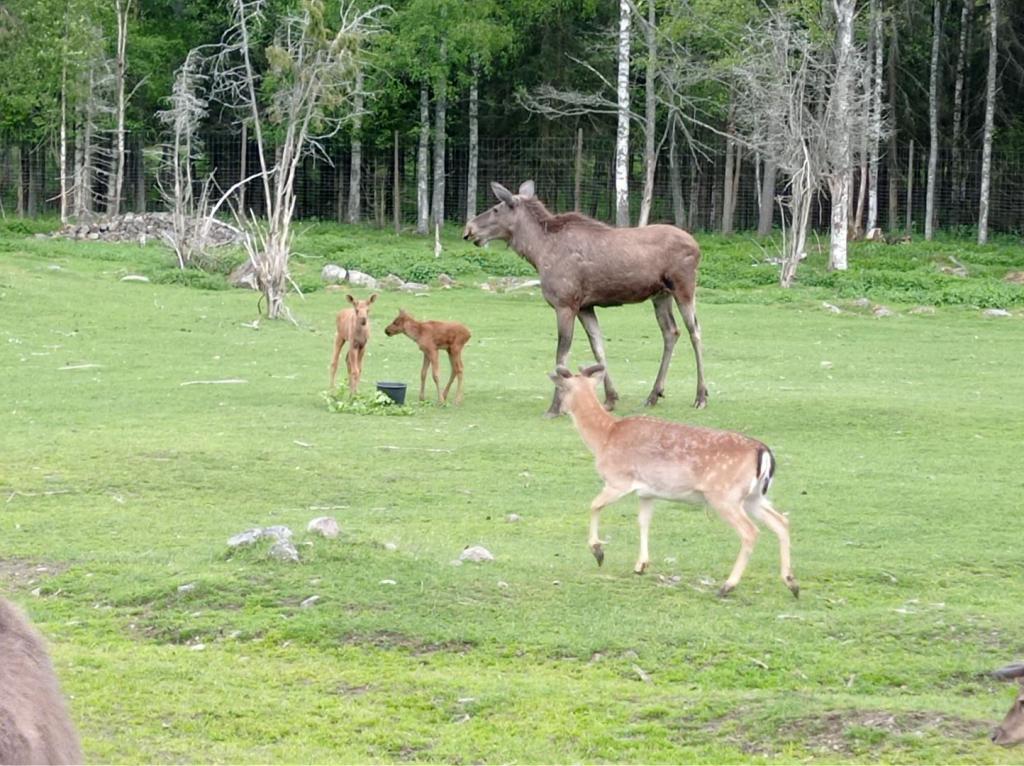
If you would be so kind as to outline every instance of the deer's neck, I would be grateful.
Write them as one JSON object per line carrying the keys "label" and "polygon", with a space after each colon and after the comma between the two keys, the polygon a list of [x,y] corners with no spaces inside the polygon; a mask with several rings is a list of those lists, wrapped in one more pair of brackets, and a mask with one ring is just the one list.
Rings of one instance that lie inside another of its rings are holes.
{"label": "deer's neck", "polygon": [[510,247],[531,264],[539,273],[543,273],[546,262],[545,255],[548,248],[547,238],[552,235],[547,234],[539,223],[528,215],[526,221],[516,228],[509,242]]}
{"label": "deer's neck", "polygon": [[583,396],[579,396],[569,411],[571,417],[581,437],[591,452],[597,455],[606,442],[611,429],[616,421],[615,417],[605,410],[593,392],[589,393]]}
{"label": "deer's neck", "polygon": [[403,330],[408,337],[417,342],[418,342],[423,333],[423,323],[410,318],[406,320]]}

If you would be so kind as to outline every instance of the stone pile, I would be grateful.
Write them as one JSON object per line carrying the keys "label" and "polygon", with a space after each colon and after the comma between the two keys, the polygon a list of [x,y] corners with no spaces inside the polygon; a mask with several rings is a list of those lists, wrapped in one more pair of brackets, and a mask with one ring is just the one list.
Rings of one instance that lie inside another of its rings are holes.
{"label": "stone pile", "polygon": [[[68,223],[52,236],[78,240],[89,240],[119,243],[130,242],[142,244],[155,241],[164,242],[164,232],[170,233],[173,227],[171,214],[161,212],[139,213],[130,212],[111,218],[84,220]],[[239,232],[233,227],[215,220],[210,229],[210,246],[220,246],[240,242]]]}

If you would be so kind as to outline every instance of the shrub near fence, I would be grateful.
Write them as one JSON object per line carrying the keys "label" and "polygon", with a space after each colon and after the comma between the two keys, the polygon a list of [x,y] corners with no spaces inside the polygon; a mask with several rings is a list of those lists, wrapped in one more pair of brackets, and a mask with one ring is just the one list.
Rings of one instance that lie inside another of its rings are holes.
{"label": "shrub near fence", "polygon": [[[578,164],[576,138],[481,139],[479,149],[477,212],[493,204],[488,182],[496,180],[513,187],[529,177],[537,181],[538,195],[555,211],[575,209],[605,221],[614,220],[613,140],[583,137]],[[0,139],[0,217],[30,217],[59,213],[60,177],[56,152],[52,145]],[[410,141],[395,154],[394,147],[363,147],[360,189],[362,220],[383,228],[394,225],[395,179],[398,174],[398,218],[404,227],[416,222],[416,146]],[[927,153],[918,147],[909,168],[907,147],[902,147],[899,157],[882,160],[878,189],[879,224],[888,231],[906,231],[908,204],[912,230],[922,229],[925,206]],[[297,174],[297,218],[344,221],[347,209],[350,154],[347,144],[330,147],[330,159],[308,156]],[[694,231],[719,231],[722,225],[724,148],[702,155],[681,154],[679,188],[686,219],[676,222]],[[936,202],[936,229],[952,231],[975,226],[979,199],[981,151],[964,153],[956,166],[951,152],[940,155]],[[1024,232],[1024,155],[995,152],[989,225],[993,232],[1016,233]],[[153,211],[164,209],[156,181],[162,157],[161,145],[134,136],[128,142],[122,210]],[[223,189],[241,179],[241,140],[239,135],[216,134],[207,136],[197,174],[212,172]],[[445,219],[458,223],[465,222],[469,151],[463,143],[450,144],[446,158]],[[734,230],[747,231],[758,228],[760,168],[750,155],[741,161],[733,225]],[[651,221],[674,221],[667,149],[658,159]],[[638,218],[643,174],[642,157],[634,150],[630,179],[632,219]],[[106,208],[106,169],[97,167],[90,195],[92,211],[101,216]],[[812,210],[812,224],[821,231],[829,227],[828,195],[822,190]],[[258,214],[262,206],[260,184],[249,183],[244,204]],[[245,172],[255,173],[255,153],[248,147]],[[895,198],[890,206],[890,174],[894,180]],[[783,179],[778,179],[776,194],[785,193]],[[777,205],[773,224],[781,224]],[[68,167],[69,184],[74,170]]]}

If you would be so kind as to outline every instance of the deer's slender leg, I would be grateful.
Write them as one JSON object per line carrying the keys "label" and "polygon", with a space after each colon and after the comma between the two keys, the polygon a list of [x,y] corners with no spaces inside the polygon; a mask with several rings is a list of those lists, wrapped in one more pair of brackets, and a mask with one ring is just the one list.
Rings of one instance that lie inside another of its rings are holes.
{"label": "deer's slender leg", "polygon": [[[564,366],[572,344],[576,312],[570,308],[561,307],[556,309],[556,316],[558,331],[558,340],[556,354],[556,366]],[[556,386],[551,404],[544,417],[555,417],[560,414],[561,406],[561,393]]]}
{"label": "deer's slender leg", "polygon": [[724,521],[733,527],[740,539],[740,551],[728,578],[719,590],[719,595],[724,596],[733,590],[739,582],[747,565],[758,535],[758,528],[750,519],[744,511],[742,507],[731,498],[718,497],[706,495],[707,500]]}
{"label": "deer's slender leg", "polygon": [[700,329],[695,310],[695,296],[690,292],[681,293],[677,290],[676,298],[684,323],[688,331],[695,356],[697,383],[696,396],[694,404],[695,408],[706,408],[708,393],[704,378],[702,343]]}
{"label": "deer's slender leg", "polygon": [[[450,389],[458,374],[456,358],[451,348],[449,348],[447,353],[448,353],[451,371],[450,377],[442,394],[442,401],[446,401],[448,397]],[[456,394],[457,404],[459,400],[459,394]],[[461,384],[459,388],[461,389]]]}
{"label": "deer's slender leg", "polygon": [[334,393],[337,371],[341,352],[346,340],[340,333],[336,335],[332,360],[330,366],[330,391]]}
{"label": "deer's slender leg", "polygon": [[608,373],[608,369],[603,342],[603,336],[593,306],[580,309],[579,319],[588,337],[589,342],[597,362],[605,368],[604,382],[605,394],[605,408],[609,411],[613,410],[619,397]]}
{"label": "deer's slender leg", "polygon": [[616,501],[630,492],[630,488],[621,488],[606,484],[601,491],[594,499],[591,504],[589,534],[588,544],[599,566],[603,563],[604,557],[603,547],[604,541],[599,539],[598,532],[600,513],[604,507]]}
{"label": "deer's slender leg", "polygon": [[656,317],[663,336],[663,354],[657,377],[651,392],[646,401],[646,406],[654,406],[664,394],[664,382],[667,375],[673,352],[679,333],[672,311],[671,297],[666,294],[659,294],[652,299]]}
{"label": "deer's slender leg", "polygon": [[761,520],[777,537],[780,545],[780,563],[781,577],[784,583],[788,587],[795,597],[799,597],[799,586],[792,572],[790,548],[789,521],[787,517],[776,510],[766,498],[761,497],[748,501],[747,506],[751,511],[750,515]]}
{"label": "deer's slender leg", "polygon": [[654,507],[654,499],[650,497],[639,497],[638,521],[640,533],[640,541],[639,556],[633,571],[637,574],[643,574],[648,568],[650,561],[648,546],[649,531]]}
{"label": "deer's slender leg", "polygon": [[436,347],[431,347],[428,351],[431,368],[431,372],[432,378],[435,384],[435,388],[439,404],[443,402],[440,391],[439,378],[439,366],[438,351]]}
{"label": "deer's slender leg", "polygon": [[455,400],[456,404],[461,404],[463,400],[464,367],[461,355],[462,348],[453,348],[450,352],[450,358],[453,370],[453,374],[457,369],[457,390]]}
{"label": "deer's slender leg", "polygon": [[419,400],[422,401],[425,399],[425,383],[430,361],[428,352],[424,350],[423,355],[423,362],[421,370],[421,385],[419,395]]}

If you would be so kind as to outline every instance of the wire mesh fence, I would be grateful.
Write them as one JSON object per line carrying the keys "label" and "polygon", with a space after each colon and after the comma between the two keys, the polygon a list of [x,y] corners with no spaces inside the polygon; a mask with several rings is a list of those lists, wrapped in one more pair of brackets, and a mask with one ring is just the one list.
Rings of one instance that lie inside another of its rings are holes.
{"label": "wire mesh fence", "polygon": [[[615,219],[614,140],[583,135],[576,138],[502,138],[480,139],[475,212],[493,204],[489,181],[498,181],[513,189],[526,178],[535,180],[538,195],[554,213],[574,209],[609,223]],[[726,154],[724,146],[700,153],[680,153],[677,173],[672,173],[667,149],[661,152],[655,175],[651,222],[673,222],[694,231],[752,231],[758,228],[761,206],[763,164],[750,154],[734,156],[731,227],[722,217],[727,207]],[[409,139],[397,146],[362,146],[359,177],[359,221],[380,227],[413,226],[417,220],[417,145]],[[54,144],[10,140],[0,140],[0,217],[56,215],[60,213],[61,181],[59,151]],[[878,185],[878,225],[890,233],[904,233],[923,229],[927,189],[927,151],[904,144],[880,159]],[[341,142],[326,147],[326,156],[307,156],[297,172],[295,216],[301,220],[348,221],[352,147]],[[956,153],[947,150],[938,155],[934,223],[936,230],[967,231],[977,225],[981,181],[981,150],[973,149]],[[113,137],[103,135],[86,158],[72,137],[65,158],[65,190],[71,215],[103,217],[114,206],[108,197]],[[134,134],[126,141],[125,176],[118,210],[139,212],[165,209],[158,182],[167,148]],[[997,151],[993,153],[989,222],[991,232],[1024,233],[1024,154]],[[253,144],[239,133],[205,135],[192,177],[200,180],[210,174],[224,190],[259,169]],[[444,219],[464,223],[468,208],[469,146],[450,141],[445,156]],[[630,162],[631,221],[637,221],[643,180],[643,159],[635,149]],[[262,184],[255,180],[238,191],[238,202],[258,216],[263,210]],[[821,189],[812,211],[812,226],[827,230],[830,214],[827,190]],[[774,195],[785,195],[785,177],[776,178]],[[853,206],[859,197],[859,170],[854,172]],[[771,205],[773,226],[781,225],[780,207]]]}

